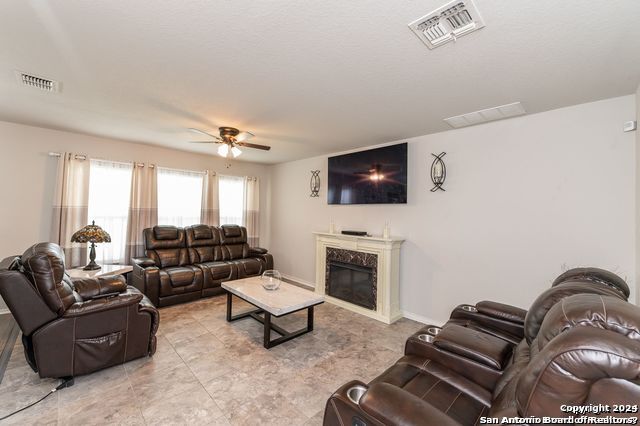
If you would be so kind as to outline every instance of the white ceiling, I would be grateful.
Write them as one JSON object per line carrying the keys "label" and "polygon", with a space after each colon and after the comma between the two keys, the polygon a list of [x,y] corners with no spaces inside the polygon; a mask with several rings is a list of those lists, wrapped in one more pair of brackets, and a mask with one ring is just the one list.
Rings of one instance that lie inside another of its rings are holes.
{"label": "white ceiling", "polygon": [[[213,154],[215,146],[186,143],[199,137],[185,130],[188,126],[209,130],[225,125],[255,132],[252,142],[272,145],[270,153],[246,149],[241,159],[274,163],[446,130],[443,118],[520,100],[530,113],[634,92],[640,81],[640,0],[475,0],[487,27],[457,41],[431,51],[408,29],[407,24],[447,2],[443,0],[273,0],[269,1],[157,0],[1,0],[0,5],[0,119]],[[16,85],[15,69],[62,81],[63,89],[60,94],[49,94]]]}

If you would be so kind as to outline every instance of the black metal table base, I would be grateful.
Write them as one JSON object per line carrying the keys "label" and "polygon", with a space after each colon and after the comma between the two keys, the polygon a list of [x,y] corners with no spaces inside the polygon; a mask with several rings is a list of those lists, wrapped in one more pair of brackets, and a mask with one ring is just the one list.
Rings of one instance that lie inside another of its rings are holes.
{"label": "black metal table base", "polygon": [[[271,321],[272,314],[260,308],[234,315],[232,313],[232,303],[233,293],[227,292],[227,303],[226,320],[230,322],[250,317],[263,324],[264,328],[264,332],[263,343],[264,347],[268,349],[283,343],[299,336],[313,331],[313,327],[314,305],[284,314],[286,315],[307,309],[307,327],[291,332],[285,330]],[[281,336],[271,340],[271,331],[274,331]],[[245,299],[241,299],[249,303]]]}

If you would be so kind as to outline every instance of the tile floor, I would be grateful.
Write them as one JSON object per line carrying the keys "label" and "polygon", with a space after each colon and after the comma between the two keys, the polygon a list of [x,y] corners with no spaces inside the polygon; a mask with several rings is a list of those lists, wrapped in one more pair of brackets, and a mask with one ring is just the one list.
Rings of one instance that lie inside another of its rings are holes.
{"label": "tile floor", "polygon": [[[359,379],[368,382],[401,356],[405,339],[422,325],[404,318],[392,325],[386,325],[327,303],[316,307],[315,331],[268,350],[262,347],[262,325],[250,318],[230,323],[225,322],[226,297],[216,297],[160,310],[161,320],[156,354],[152,357],[137,360],[89,375],[76,378],[75,386],[57,392],[39,404],[7,420],[2,424],[154,424],[272,425],[322,425],[324,404],[333,391],[348,380]],[[15,347],[0,389],[0,417],[39,398],[59,382],[52,380],[41,380],[26,364],[20,342]],[[289,330],[303,327],[306,322],[306,311],[273,321]],[[234,313],[250,307],[234,298]]]}

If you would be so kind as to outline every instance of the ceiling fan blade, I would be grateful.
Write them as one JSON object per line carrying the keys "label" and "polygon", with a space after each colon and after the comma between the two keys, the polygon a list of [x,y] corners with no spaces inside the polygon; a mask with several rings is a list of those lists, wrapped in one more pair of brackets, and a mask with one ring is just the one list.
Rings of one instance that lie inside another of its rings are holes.
{"label": "ceiling fan blade", "polygon": [[243,142],[238,142],[237,145],[249,148],[253,148],[267,151],[271,149],[271,147],[269,146],[262,145],[249,143]]}
{"label": "ceiling fan blade", "polygon": [[193,128],[189,128],[188,130],[205,135],[215,139],[220,139],[220,137],[209,133],[198,129]]}
{"label": "ceiling fan blade", "polygon": [[209,144],[217,144],[222,142],[215,140],[217,141],[188,141],[188,143],[192,143]]}
{"label": "ceiling fan blade", "polygon": [[237,142],[242,142],[247,140],[255,136],[255,135],[249,132],[243,131],[244,132],[240,132],[235,138]]}

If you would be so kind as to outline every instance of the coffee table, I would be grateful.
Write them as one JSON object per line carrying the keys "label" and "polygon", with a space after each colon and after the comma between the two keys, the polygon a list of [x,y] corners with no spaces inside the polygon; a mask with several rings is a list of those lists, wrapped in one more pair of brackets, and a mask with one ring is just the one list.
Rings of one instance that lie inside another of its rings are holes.
{"label": "coffee table", "polygon": [[[260,277],[251,277],[222,283],[222,287],[227,291],[227,305],[226,320],[230,322],[249,317],[253,318],[264,325],[264,347],[268,349],[297,337],[313,330],[313,324],[314,306],[324,302],[324,297],[308,290],[283,282],[277,290],[267,290],[262,287]],[[307,309],[307,327],[296,331],[289,332],[271,322],[271,316],[280,317]],[[232,300],[234,295],[255,306],[257,309],[234,315],[232,313]],[[271,331],[277,332],[281,336],[271,340]]]}

